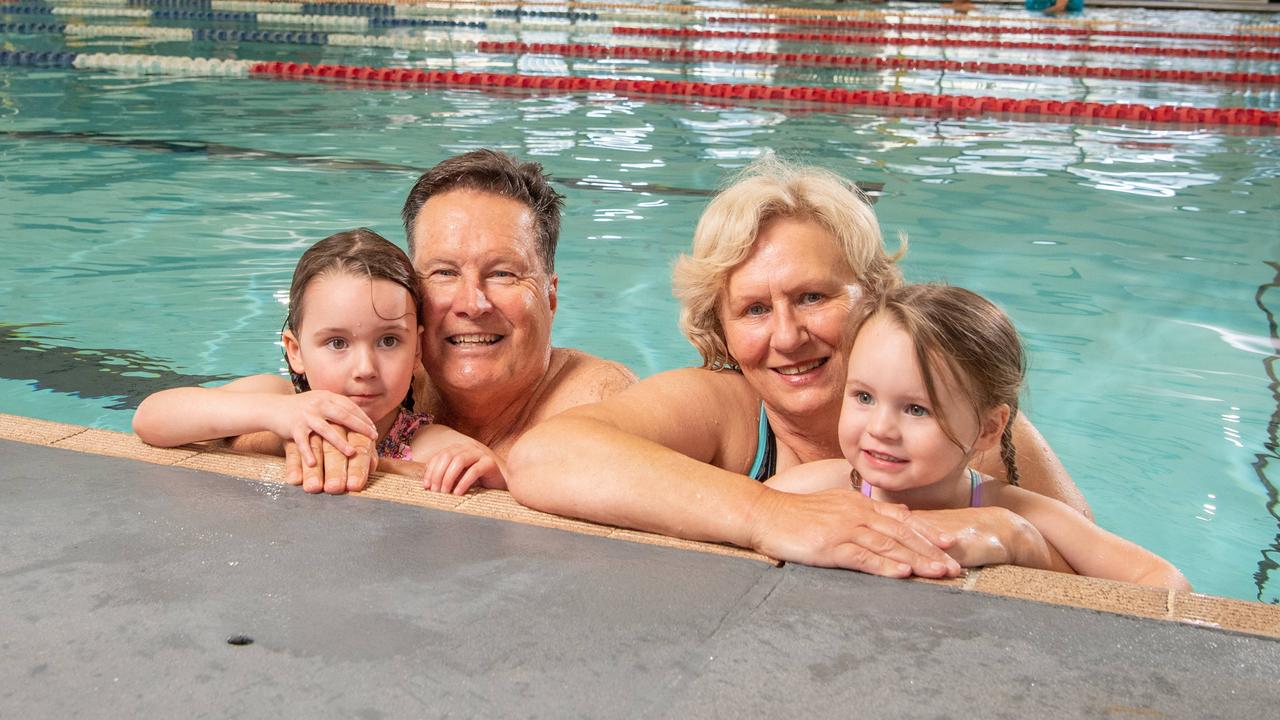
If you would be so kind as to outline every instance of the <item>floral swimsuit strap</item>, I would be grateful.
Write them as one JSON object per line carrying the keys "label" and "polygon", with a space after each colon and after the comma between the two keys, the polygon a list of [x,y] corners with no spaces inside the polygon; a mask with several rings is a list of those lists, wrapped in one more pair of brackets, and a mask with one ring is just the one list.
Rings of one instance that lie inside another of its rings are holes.
{"label": "floral swimsuit strap", "polygon": [[428,413],[423,413],[400,410],[395,421],[384,437],[377,443],[377,453],[379,457],[407,460],[412,460],[412,454],[411,443],[421,426],[433,423],[433,417]]}

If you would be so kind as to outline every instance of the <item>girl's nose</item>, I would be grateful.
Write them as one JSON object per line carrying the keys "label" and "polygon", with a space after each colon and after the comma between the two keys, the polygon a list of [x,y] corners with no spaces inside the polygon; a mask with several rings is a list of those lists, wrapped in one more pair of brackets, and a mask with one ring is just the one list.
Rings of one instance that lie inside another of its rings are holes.
{"label": "girl's nose", "polygon": [[376,364],[374,361],[374,350],[370,347],[359,347],[355,350],[353,371],[356,377],[361,378],[369,378],[376,377],[377,373]]}
{"label": "girl's nose", "polygon": [[886,404],[879,404],[871,411],[867,426],[868,432],[875,437],[885,439],[892,439],[897,437],[898,433],[896,418],[896,412]]}

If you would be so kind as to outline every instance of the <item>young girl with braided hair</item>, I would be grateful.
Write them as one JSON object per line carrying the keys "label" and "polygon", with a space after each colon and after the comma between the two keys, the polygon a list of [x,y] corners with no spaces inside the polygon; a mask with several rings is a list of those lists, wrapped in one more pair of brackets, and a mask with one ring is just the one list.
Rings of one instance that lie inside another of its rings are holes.
{"label": "young girl with braided hair", "polygon": [[[765,483],[778,490],[807,493],[844,485],[879,501],[903,504],[912,509],[933,510],[1000,506],[1026,519],[1043,537],[1049,547],[1048,569],[1071,569],[1078,574],[1184,590],[1190,588],[1182,574],[1167,561],[1103,529],[1063,503],[1020,488],[1010,427],[1018,409],[1019,392],[1026,373],[1023,347],[1010,319],[990,301],[966,289],[924,284],[899,287],[865,303],[854,335],[838,435],[845,458],[792,468]],[[975,454],[998,447],[1007,471],[1008,482],[985,477],[969,466]]]}

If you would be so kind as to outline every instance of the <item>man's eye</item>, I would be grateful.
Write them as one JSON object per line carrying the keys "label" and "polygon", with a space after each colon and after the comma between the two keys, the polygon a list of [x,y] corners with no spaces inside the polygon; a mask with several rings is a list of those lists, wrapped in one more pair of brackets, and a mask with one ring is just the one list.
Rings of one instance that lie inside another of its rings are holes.
{"label": "man's eye", "polygon": [[347,341],[343,338],[338,338],[334,337],[326,341],[325,345],[331,349],[336,350],[342,350],[348,347]]}
{"label": "man's eye", "polygon": [[929,413],[928,409],[922,406],[915,404],[911,404],[906,407],[906,413],[911,416],[916,417],[927,417]]}
{"label": "man's eye", "polygon": [[432,277],[454,277],[458,274],[455,269],[439,268],[432,271],[428,274]]}

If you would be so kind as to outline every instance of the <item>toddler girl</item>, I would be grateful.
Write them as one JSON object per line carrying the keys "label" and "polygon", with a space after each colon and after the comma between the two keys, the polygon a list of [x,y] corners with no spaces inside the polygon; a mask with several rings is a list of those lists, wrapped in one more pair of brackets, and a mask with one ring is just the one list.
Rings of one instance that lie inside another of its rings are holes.
{"label": "toddler girl", "polygon": [[[432,424],[431,415],[414,411],[410,384],[420,351],[422,293],[416,272],[405,252],[375,233],[364,228],[332,235],[309,248],[297,263],[289,293],[289,311],[281,334],[292,383],[277,375],[253,375],[216,388],[179,388],[152,394],[138,408],[132,426],[141,439],[153,445],[174,446],[196,441],[231,438],[233,447],[283,453],[285,440],[294,439],[306,465],[313,467],[320,437],[350,457],[366,456],[372,470],[379,458],[440,462],[455,466],[459,481],[452,490],[460,495],[478,480],[487,487],[505,487],[500,461],[486,447],[448,428]],[[348,478],[290,478],[309,492],[363,490],[363,472]]]}
{"label": "toddler girl", "polygon": [[[1025,372],[1024,350],[1009,317],[984,298],[963,288],[934,285],[912,285],[893,290],[865,310],[849,356],[847,384],[839,425],[839,440],[846,459],[811,463],[777,475],[766,484],[783,491],[808,492],[847,485],[878,501],[903,504],[912,509],[933,510],[990,506],[1006,508],[1032,523],[1050,547],[1048,563],[1057,569],[1061,560],[1078,574],[1186,590],[1191,588],[1178,570],[1165,560],[1102,529],[1063,503],[1019,487],[1011,429]],[[975,454],[998,447],[1010,482],[992,480],[968,466]]]}

